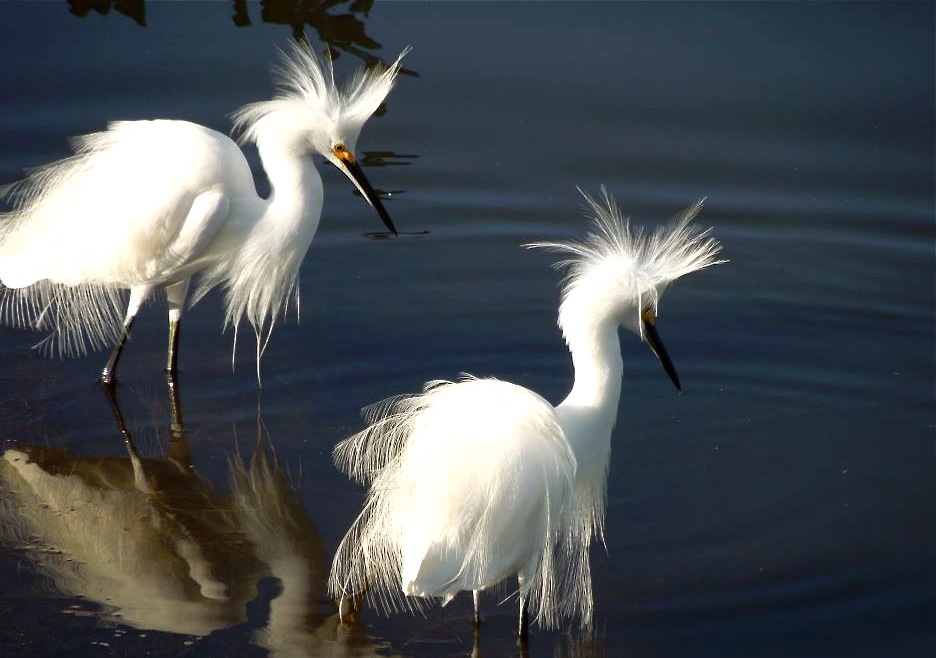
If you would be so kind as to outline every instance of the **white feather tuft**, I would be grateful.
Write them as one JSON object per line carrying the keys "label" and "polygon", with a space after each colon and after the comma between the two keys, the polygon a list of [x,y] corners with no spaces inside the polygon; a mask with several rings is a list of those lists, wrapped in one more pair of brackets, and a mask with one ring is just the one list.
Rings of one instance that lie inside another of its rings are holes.
{"label": "white feather tuft", "polygon": [[502,381],[465,376],[460,382],[430,382],[420,394],[389,399],[366,410],[372,425],[335,447],[336,463],[355,478],[371,484],[365,507],[336,552],[329,587],[334,596],[366,594],[370,600],[388,610],[422,608],[421,598],[449,599],[459,591],[492,588],[518,572],[523,575],[520,593],[527,597],[539,624],[552,628],[564,620],[577,619],[584,627],[591,624],[592,599],[588,560],[590,538],[569,522],[574,501],[575,460],[551,405],[531,391]]}
{"label": "white feather tuft", "polygon": [[584,239],[564,242],[541,242],[524,245],[530,248],[544,248],[572,256],[555,264],[557,268],[567,268],[567,274],[563,282],[559,321],[564,332],[582,323],[595,324],[606,318],[639,332],[638,318],[641,310],[649,306],[656,312],[660,297],[670,283],[683,276],[725,261],[716,258],[722,247],[710,234],[710,229],[701,230],[692,223],[702,207],[704,198],[673,217],[670,223],[648,234],[641,228],[632,228],[628,217],[624,217],[603,185],[600,200],[582,192],[592,217],[593,229]]}
{"label": "white feather tuft", "polygon": [[8,288],[0,284],[0,318],[9,325],[20,328],[48,332],[47,336],[34,346],[44,355],[62,357],[80,356],[92,351],[113,345],[121,331],[121,323],[126,305],[125,293],[119,289],[100,286],[68,286],[41,281],[28,288]]}
{"label": "white feather tuft", "polygon": [[281,64],[273,69],[278,89],[275,99],[248,104],[232,114],[236,131],[244,142],[257,142],[262,133],[261,125],[264,119],[273,116],[289,117],[307,115],[298,123],[323,122],[335,126],[335,131],[346,135],[345,139],[353,146],[363,125],[391,91],[400,69],[402,59],[410,49],[405,49],[389,67],[358,71],[343,91],[335,83],[332,61],[329,55],[319,59],[306,44],[294,43],[289,51],[281,51]]}
{"label": "white feather tuft", "polygon": [[[9,213],[0,213],[0,297],[0,321],[17,327],[50,332],[37,346],[43,353],[60,356],[79,356],[112,344],[120,333],[126,294],[118,287],[107,284],[117,278],[131,278],[136,275],[129,258],[104,260],[100,256],[132,230],[132,214],[127,210],[138,203],[131,200],[132,191],[114,190],[111,180],[121,170],[124,157],[138,145],[126,139],[128,123],[110,124],[107,131],[72,138],[73,155],[31,171],[25,179],[3,187],[2,194],[13,206]],[[88,229],[88,224],[117,213],[123,221],[110,231],[99,235]],[[85,217],[75,210],[92,203],[98,204],[98,214],[93,217]]]}

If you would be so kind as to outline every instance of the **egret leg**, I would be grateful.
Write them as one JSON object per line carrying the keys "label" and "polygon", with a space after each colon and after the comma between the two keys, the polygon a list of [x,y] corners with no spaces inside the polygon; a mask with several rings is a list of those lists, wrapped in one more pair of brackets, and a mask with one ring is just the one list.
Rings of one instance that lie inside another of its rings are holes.
{"label": "egret leg", "polygon": [[167,387],[169,396],[170,414],[169,442],[168,451],[168,460],[173,463],[180,472],[187,473],[194,473],[194,468],[182,418],[181,397],[177,380],[171,373],[167,373]]}
{"label": "egret leg", "polygon": [[182,408],[178,382],[175,374],[167,373],[166,378],[170,409],[170,427],[173,434],[177,431],[184,432],[182,416]]}
{"label": "egret leg", "polygon": [[518,573],[519,605],[519,614],[518,627],[517,644],[522,650],[526,647],[529,633],[528,606],[528,597],[524,591],[524,587],[526,580],[526,576],[522,573]]}
{"label": "egret leg", "polygon": [[171,376],[175,375],[177,371],[177,357],[179,338],[179,320],[170,319],[169,324],[169,332],[167,356],[167,364],[165,370],[166,373]]}
{"label": "egret leg", "polygon": [[129,337],[131,327],[140,308],[151,290],[151,286],[140,286],[131,288],[128,306],[121,332],[104,368],[101,373],[100,381],[103,385],[112,386],[115,382],[117,365],[125,344]]}
{"label": "egret leg", "polygon": [[118,339],[100,375],[100,381],[103,385],[112,386],[115,382],[116,368],[124,346],[129,336],[130,329],[133,323],[134,317],[130,316],[124,322]]}
{"label": "egret leg", "polygon": [[189,286],[190,280],[186,280],[172,284],[166,287],[167,298],[169,310],[169,330],[166,372],[171,375],[175,375],[177,371],[177,358],[179,342],[179,326],[182,313]]}
{"label": "egret leg", "polygon": [[520,595],[518,632],[517,641],[518,646],[525,646],[527,643],[529,632],[528,609],[528,600],[526,596]]}
{"label": "egret leg", "polygon": [[480,609],[480,590],[477,589],[472,591],[473,598],[474,612],[473,619],[474,617],[474,623],[476,627],[480,626],[481,622]]}
{"label": "egret leg", "polygon": [[472,638],[472,645],[471,658],[481,658],[480,635],[480,627],[476,624],[473,629]]}
{"label": "egret leg", "polygon": [[339,619],[342,624],[349,624],[354,625],[357,621],[358,615],[361,608],[361,601],[360,596],[342,594],[338,601],[338,607]]}

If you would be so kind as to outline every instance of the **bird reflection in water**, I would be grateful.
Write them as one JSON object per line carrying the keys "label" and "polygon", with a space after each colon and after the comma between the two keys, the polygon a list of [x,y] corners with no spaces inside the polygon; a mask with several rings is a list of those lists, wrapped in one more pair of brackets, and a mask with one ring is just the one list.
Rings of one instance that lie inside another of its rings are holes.
{"label": "bird reflection in water", "polygon": [[169,378],[170,417],[169,444],[162,458],[144,457],[137,448],[115,396],[108,396],[127,450],[128,457],[75,457],[63,448],[15,446],[0,456],[0,475],[12,494],[0,496],[0,542],[25,550],[59,596],[80,597],[101,606],[101,619],[143,630],[202,636],[247,621],[247,605],[257,597],[261,578],[277,578],[280,590],[270,602],[266,626],[254,632],[253,641],[277,656],[373,655],[374,646],[361,629],[340,626],[336,608],[323,597],[328,565],[320,535],[304,509],[258,420],[258,445],[247,461],[237,452],[229,456],[230,492],[218,491],[195,471],[186,436],[176,382]]}

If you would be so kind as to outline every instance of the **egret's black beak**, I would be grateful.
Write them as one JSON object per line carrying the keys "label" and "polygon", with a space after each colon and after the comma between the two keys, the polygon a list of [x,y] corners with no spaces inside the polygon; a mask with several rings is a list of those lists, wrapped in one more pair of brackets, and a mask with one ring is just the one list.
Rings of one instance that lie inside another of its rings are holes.
{"label": "egret's black beak", "polygon": [[335,147],[334,153],[342,164],[345,172],[355,185],[365,199],[377,212],[384,224],[396,236],[397,231],[379,196],[370,184],[356,160],[349,150],[343,148],[339,149]]}
{"label": "egret's black beak", "polygon": [[648,308],[641,313],[641,320],[643,324],[644,336],[645,341],[658,359],[677,390],[681,391],[681,385],[675,369],[663,345],[655,326],[655,315],[652,309]]}

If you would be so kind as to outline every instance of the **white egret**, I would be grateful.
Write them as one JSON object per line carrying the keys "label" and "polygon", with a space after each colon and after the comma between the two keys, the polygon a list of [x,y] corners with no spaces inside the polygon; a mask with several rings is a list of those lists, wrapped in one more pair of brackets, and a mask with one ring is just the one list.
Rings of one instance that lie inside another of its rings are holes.
{"label": "white egret", "polygon": [[[323,200],[323,184],[311,156],[317,152],[347,175],[392,233],[397,233],[390,217],[356,161],[354,151],[362,126],[392,89],[404,52],[390,67],[358,73],[344,90],[337,88],[330,60],[320,61],[306,45],[294,44],[277,72],[278,92],[274,99],[242,106],[232,117],[243,142],[255,142],[272,190],[268,198],[260,198],[244,154],[231,138],[205,127],[180,120],[128,121],[111,123],[105,131],[73,139],[74,155],[37,170],[6,190],[15,205],[0,221],[0,320],[16,326],[50,330],[49,343],[61,355],[83,354],[88,350],[115,345],[101,374],[102,383],[112,382],[122,349],[139,308],[155,289],[165,289],[169,310],[168,373],[176,372],[180,322],[193,276],[200,275],[189,305],[194,305],[208,290],[222,284],[226,298],[224,326],[235,325],[245,316],[257,335],[257,365],[278,313],[296,289],[298,269],[319,225]],[[124,313],[123,289],[131,291]]]}
{"label": "white egret", "polygon": [[655,328],[659,301],[666,287],[677,278],[717,263],[720,244],[691,223],[701,207],[701,201],[678,215],[670,226],[648,234],[629,225],[603,187],[601,200],[584,195],[594,216],[594,231],[582,242],[533,244],[571,255],[558,265],[570,268],[563,285],[558,320],[574,364],[574,385],[565,400],[555,408],[531,390],[503,381],[465,376],[458,382],[429,382],[421,394],[396,397],[365,410],[369,427],[335,446],[338,467],[370,487],[364,508],[336,551],[329,583],[331,594],[349,602],[362,595],[388,609],[421,606],[421,598],[441,598],[445,603],[463,589],[473,591],[477,623],[479,593],[516,574],[520,606],[519,636],[526,640],[528,605],[542,627],[578,619],[583,628],[591,625],[593,603],[588,551],[592,538],[603,536],[611,433],[616,420],[623,368],[617,327],[634,333],[652,349],[678,390],[680,381]]}

